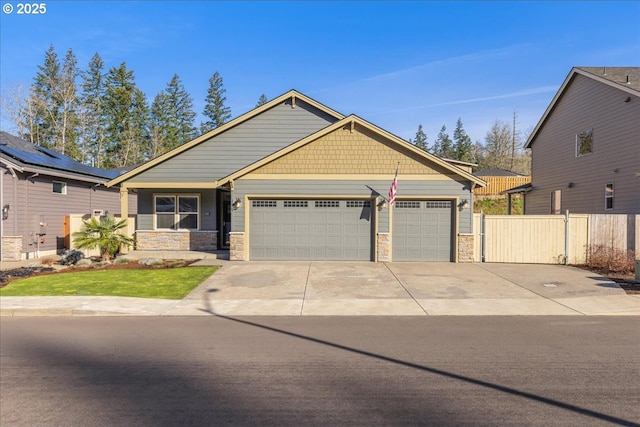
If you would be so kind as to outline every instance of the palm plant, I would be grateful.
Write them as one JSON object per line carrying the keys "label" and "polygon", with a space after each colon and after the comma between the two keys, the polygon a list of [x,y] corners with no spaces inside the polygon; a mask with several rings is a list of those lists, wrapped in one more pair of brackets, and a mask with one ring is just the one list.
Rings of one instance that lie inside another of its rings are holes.
{"label": "palm plant", "polygon": [[80,231],[73,233],[74,241],[78,249],[91,249],[98,248],[103,261],[109,260],[117,254],[121,246],[131,247],[135,241],[134,239],[121,233],[120,230],[126,227],[127,223],[126,219],[118,221],[115,217],[111,216],[101,217],[102,218],[93,217],[83,222],[83,226]]}

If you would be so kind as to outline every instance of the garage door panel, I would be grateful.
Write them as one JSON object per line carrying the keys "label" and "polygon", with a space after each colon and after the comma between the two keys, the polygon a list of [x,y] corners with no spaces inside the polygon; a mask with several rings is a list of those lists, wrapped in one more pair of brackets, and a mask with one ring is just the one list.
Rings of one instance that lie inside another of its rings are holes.
{"label": "garage door panel", "polygon": [[372,260],[372,220],[362,217],[363,206],[367,203],[370,210],[370,201],[353,201],[349,206],[345,200],[291,200],[281,201],[253,200],[250,212],[250,258],[256,260],[263,259],[316,260]]}
{"label": "garage door panel", "polygon": [[393,261],[452,261],[452,214],[453,204],[449,201],[419,201],[399,201],[394,205],[393,220]]}

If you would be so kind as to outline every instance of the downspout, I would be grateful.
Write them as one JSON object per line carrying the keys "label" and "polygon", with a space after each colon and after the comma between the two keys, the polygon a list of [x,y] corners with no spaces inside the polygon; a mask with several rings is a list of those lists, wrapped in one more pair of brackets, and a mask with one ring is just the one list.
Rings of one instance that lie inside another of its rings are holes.
{"label": "downspout", "polygon": [[[30,180],[38,176],[40,173],[35,173],[28,177],[25,181],[25,212],[26,230],[26,234],[29,239],[26,246],[26,256],[29,260],[29,245],[33,243],[33,239],[30,230],[29,208],[28,185]],[[24,246],[24,241],[23,244]]]}
{"label": "downspout", "polygon": [[564,249],[564,265],[568,265],[569,251],[569,210],[567,209],[565,213],[565,220],[564,218],[565,226],[565,230]]}

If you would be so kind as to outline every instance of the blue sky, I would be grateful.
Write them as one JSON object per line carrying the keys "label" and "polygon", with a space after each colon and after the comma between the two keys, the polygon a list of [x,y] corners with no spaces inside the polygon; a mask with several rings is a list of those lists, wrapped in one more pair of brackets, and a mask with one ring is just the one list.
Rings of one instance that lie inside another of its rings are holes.
{"label": "blue sky", "polygon": [[[420,123],[432,144],[443,124],[451,136],[459,117],[473,141],[482,141],[496,119],[511,123],[514,108],[518,115],[518,128],[525,133],[535,125],[573,66],[640,66],[640,1],[499,2],[418,2],[332,2],[96,1],[45,1],[45,15],[18,15],[18,1],[2,1],[3,11],[10,3],[14,11],[0,14],[0,89],[4,98],[10,88],[20,83],[29,86],[50,44],[61,58],[72,47],[82,69],[97,51],[110,69],[124,61],[134,73],[136,82],[151,102],[176,72],[194,100],[196,112],[202,113],[209,78],[216,70],[223,76],[228,104],[234,117],[252,109],[262,93],[271,99],[293,88],[344,114],[353,113],[403,138],[413,138]],[[11,131],[3,111],[2,129]]]}

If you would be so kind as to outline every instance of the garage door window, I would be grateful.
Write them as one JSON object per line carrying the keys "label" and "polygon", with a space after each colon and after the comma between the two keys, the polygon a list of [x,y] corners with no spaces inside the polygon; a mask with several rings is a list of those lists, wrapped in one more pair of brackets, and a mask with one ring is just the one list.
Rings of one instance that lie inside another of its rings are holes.
{"label": "garage door window", "polygon": [[340,202],[336,200],[316,200],[315,203],[315,207],[318,208],[339,208],[340,206]]}
{"label": "garage door window", "polygon": [[252,203],[252,207],[271,208],[276,208],[277,206],[277,201],[275,200],[253,200]]}
{"label": "garage door window", "polygon": [[420,208],[420,202],[418,201],[395,201],[394,205],[396,209],[404,209],[411,208],[413,209]]}
{"label": "garage door window", "polygon": [[308,206],[308,201],[302,200],[285,200],[283,206],[286,208],[307,208]]}

